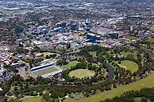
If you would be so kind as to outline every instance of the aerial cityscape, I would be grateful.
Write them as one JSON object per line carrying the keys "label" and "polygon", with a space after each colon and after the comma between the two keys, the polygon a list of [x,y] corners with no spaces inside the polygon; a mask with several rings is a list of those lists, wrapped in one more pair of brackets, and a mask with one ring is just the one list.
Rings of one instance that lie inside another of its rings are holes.
{"label": "aerial cityscape", "polygon": [[154,102],[154,21],[154,0],[0,0],[0,102]]}

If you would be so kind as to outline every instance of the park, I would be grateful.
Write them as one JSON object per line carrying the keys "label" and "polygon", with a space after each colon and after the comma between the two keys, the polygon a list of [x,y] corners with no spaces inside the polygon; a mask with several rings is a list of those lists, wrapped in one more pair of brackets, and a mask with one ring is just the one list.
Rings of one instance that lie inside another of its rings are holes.
{"label": "park", "polygon": [[[150,88],[154,87],[154,84],[152,80],[154,74],[151,70],[154,68],[150,66],[154,64],[149,58],[145,52],[140,49],[133,46],[128,46],[117,48],[108,49],[103,47],[97,46],[91,46],[84,48],[78,52],[73,54],[68,54],[60,58],[56,66],[61,67],[62,73],[61,71],[61,76],[55,77],[53,76],[51,79],[47,77],[45,78],[37,77],[36,76],[37,80],[32,80],[28,84],[18,85],[12,85],[10,91],[15,93],[22,92],[21,89],[25,92],[21,94],[35,96],[30,98],[24,99],[23,102],[29,102],[42,101],[42,94],[44,90],[50,93],[55,93],[51,94],[50,98],[55,99],[61,98],[65,102],[99,102],[107,98],[111,99],[117,96],[121,96],[125,92],[135,90],[140,90],[145,87]],[[57,69],[52,65],[41,69],[36,67],[31,69],[32,73],[37,76],[41,76],[51,73],[55,72],[59,69]],[[38,98],[38,93],[42,93]],[[38,83],[38,85],[32,84],[34,83]],[[30,90],[35,90],[32,92],[28,91]],[[69,98],[65,98],[66,95]],[[17,81],[13,82],[16,83]],[[138,100],[140,99],[135,99]]]}

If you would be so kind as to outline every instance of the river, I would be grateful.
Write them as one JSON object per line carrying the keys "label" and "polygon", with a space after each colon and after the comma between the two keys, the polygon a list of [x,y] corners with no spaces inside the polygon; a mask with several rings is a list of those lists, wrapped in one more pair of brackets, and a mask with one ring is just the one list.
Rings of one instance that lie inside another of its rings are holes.
{"label": "river", "polygon": [[113,67],[108,64],[106,64],[106,65],[108,69],[108,78],[110,81],[113,80],[114,76],[114,69],[112,68]]}

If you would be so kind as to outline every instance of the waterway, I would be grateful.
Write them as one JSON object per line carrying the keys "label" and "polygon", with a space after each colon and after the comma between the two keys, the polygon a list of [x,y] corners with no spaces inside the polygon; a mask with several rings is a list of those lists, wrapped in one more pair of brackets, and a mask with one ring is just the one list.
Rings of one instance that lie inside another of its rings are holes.
{"label": "waterway", "polygon": [[106,65],[108,69],[108,78],[110,81],[113,80],[114,76],[114,71],[113,67],[108,64],[106,64]]}

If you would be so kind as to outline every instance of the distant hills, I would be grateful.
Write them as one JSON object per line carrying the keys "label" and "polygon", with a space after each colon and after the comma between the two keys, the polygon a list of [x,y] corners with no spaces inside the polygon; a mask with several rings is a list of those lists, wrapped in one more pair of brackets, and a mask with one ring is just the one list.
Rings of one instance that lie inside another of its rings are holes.
{"label": "distant hills", "polygon": [[154,2],[154,0],[84,0],[86,1],[99,2],[126,2],[130,3],[135,2]]}
{"label": "distant hills", "polygon": [[64,1],[69,2],[75,2],[73,1],[78,2],[79,1],[79,2],[83,1],[90,2],[112,2],[110,3],[114,2],[113,3],[119,2],[123,3],[124,2],[132,3],[133,2],[154,2],[154,0],[1,0],[0,1],[27,1],[34,2],[38,1],[36,2],[43,1],[61,1],[66,2]]}
{"label": "distant hills", "polygon": [[128,0],[128,2],[154,2],[154,0]]}

